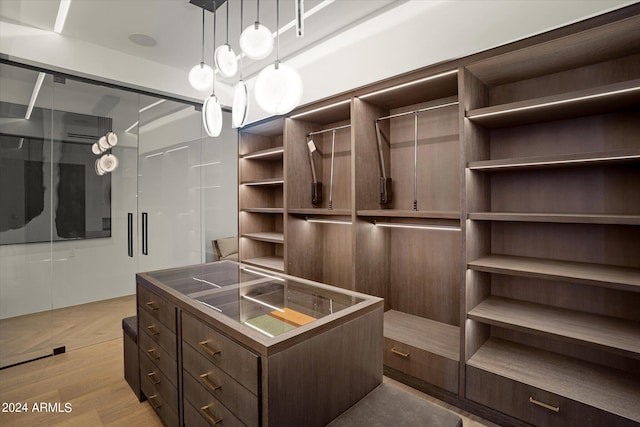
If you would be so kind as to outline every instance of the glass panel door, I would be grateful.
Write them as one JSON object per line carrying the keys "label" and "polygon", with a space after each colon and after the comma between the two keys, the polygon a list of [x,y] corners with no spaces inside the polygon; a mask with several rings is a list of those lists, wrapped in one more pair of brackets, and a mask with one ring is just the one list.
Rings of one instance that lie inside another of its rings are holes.
{"label": "glass panel door", "polygon": [[120,337],[122,333],[120,319],[135,314],[135,275],[137,268],[135,237],[137,158],[137,134],[125,132],[138,118],[138,94],[65,78],[56,78],[54,83],[52,167],[52,291],[54,334],[54,348],[63,347],[69,350]]}
{"label": "glass panel door", "polygon": [[200,263],[204,261],[203,239],[201,215],[201,184],[200,171],[202,162],[201,119],[200,113],[190,105],[148,96],[141,96],[138,131],[140,144],[139,153],[138,201],[140,232],[140,248],[139,271],[149,271]]}
{"label": "glass panel door", "polygon": [[0,368],[50,355],[52,351],[52,293],[51,272],[52,266],[51,223],[53,188],[51,184],[52,165],[51,161],[52,149],[51,127],[52,119],[53,80],[51,75],[0,63],[0,180]]}

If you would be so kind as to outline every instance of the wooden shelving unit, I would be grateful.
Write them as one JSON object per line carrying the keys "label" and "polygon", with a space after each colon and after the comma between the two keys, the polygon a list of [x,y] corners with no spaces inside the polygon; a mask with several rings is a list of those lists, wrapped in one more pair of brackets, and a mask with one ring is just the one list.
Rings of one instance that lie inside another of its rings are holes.
{"label": "wooden shelving unit", "polygon": [[[584,425],[637,425],[640,421],[640,315],[637,309],[640,299],[640,119],[640,4],[601,17],[455,61],[412,72],[303,107],[288,116],[240,130],[240,228],[242,261],[385,298],[385,366],[442,397],[494,409],[498,423],[520,422],[549,426]],[[322,182],[322,202],[312,203],[312,173],[307,142],[311,134],[318,150],[313,154],[318,181]],[[335,135],[331,207],[329,203],[331,153]],[[391,197],[383,201],[385,181]]]}
{"label": "wooden shelving unit", "polygon": [[285,148],[283,134],[283,120],[279,119],[245,128],[239,132],[239,232],[240,238],[239,255],[242,262],[279,271],[284,271],[285,242],[284,223],[284,184],[284,156]]}
{"label": "wooden shelving unit", "polygon": [[[635,247],[640,238],[640,191],[626,183],[640,181],[640,125],[636,124],[640,103],[640,40],[623,44],[625,27],[640,24],[637,16],[470,63],[464,68],[466,161],[467,231],[466,326],[463,357],[468,360],[464,383],[465,397],[535,425],[635,425],[640,419],[637,402],[640,397],[640,321],[634,312],[640,286],[640,258]],[[591,57],[592,44],[602,43],[601,38],[609,43],[608,52]],[[526,55],[532,69],[518,62]]]}

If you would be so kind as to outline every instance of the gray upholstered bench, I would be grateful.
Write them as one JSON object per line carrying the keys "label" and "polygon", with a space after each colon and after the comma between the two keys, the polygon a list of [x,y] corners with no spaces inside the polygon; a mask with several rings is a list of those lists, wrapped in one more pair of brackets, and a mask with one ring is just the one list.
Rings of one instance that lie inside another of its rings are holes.
{"label": "gray upholstered bench", "polygon": [[139,366],[137,336],[137,316],[133,316],[122,319],[124,354],[124,373],[125,379],[135,394],[139,401],[146,400],[142,394],[140,387]]}
{"label": "gray upholstered bench", "polygon": [[442,427],[463,427],[462,419],[455,414],[407,392],[391,384],[383,383],[329,424],[330,427],[348,427],[359,426],[374,427],[403,426],[412,427],[419,426]]}

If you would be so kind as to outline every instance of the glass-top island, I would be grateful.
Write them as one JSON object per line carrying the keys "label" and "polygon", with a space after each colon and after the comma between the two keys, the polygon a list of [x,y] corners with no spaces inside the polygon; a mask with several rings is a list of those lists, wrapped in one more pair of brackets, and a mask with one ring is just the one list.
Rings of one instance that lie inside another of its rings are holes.
{"label": "glass-top island", "polygon": [[140,373],[142,390],[166,425],[212,425],[224,419],[224,425],[326,425],[382,382],[383,299],[230,261],[206,264],[137,274]]}

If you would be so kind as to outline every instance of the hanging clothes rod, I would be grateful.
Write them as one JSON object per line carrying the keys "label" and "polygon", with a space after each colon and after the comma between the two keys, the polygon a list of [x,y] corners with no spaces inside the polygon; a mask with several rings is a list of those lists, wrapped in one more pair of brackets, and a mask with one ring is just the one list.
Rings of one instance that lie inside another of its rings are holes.
{"label": "hanging clothes rod", "polygon": [[351,127],[351,124],[347,124],[347,125],[340,126],[328,129],[326,129],[318,131],[311,132],[306,136],[310,136],[335,131],[342,129],[349,128]]}
{"label": "hanging clothes rod", "polygon": [[417,110],[400,113],[388,116],[377,118],[376,121],[380,121],[394,118],[408,115],[417,114],[423,112],[447,107],[457,105],[460,103],[457,101],[434,106],[422,108]]}

